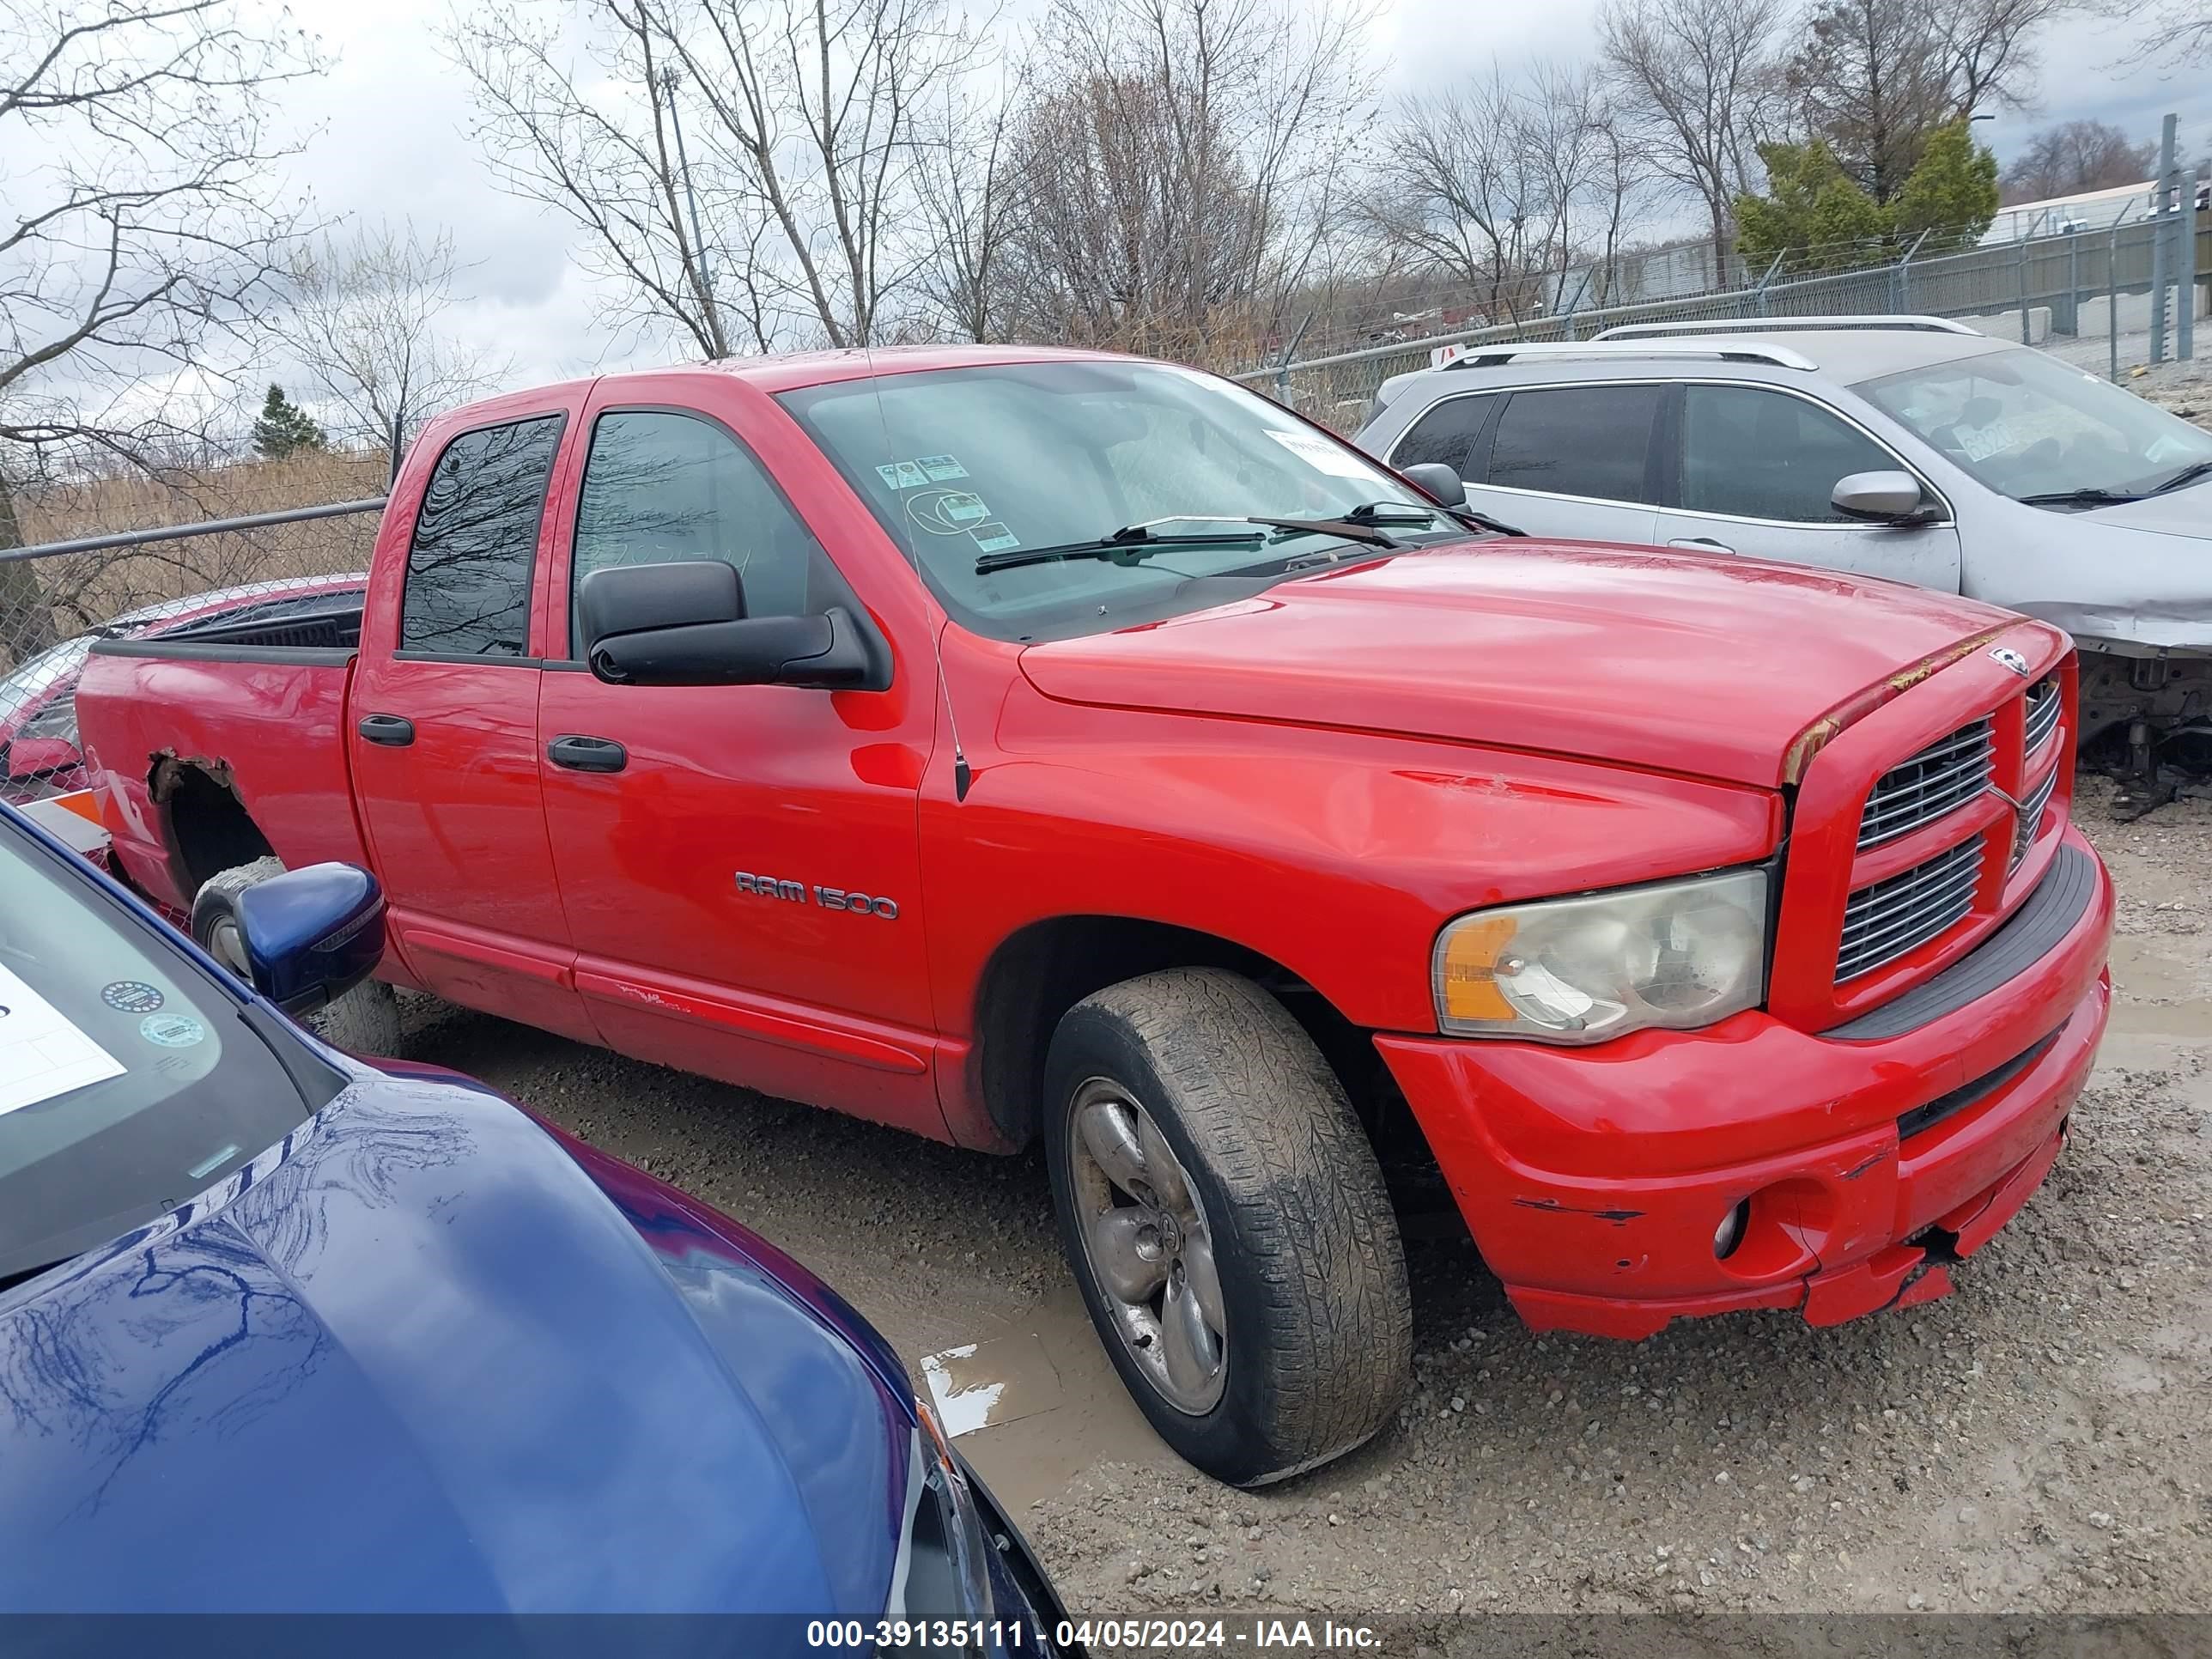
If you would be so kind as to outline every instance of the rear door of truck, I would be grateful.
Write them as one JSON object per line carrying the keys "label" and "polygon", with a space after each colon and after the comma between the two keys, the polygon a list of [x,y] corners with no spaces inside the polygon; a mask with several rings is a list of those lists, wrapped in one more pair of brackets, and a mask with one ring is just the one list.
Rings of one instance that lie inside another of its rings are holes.
{"label": "rear door of truck", "polygon": [[574,951],[559,898],[544,817],[536,737],[542,655],[538,581],[556,529],[545,501],[573,439],[587,384],[526,393],[470,409],[425,432],[398,479],[381,528],[348,715],[356,795],[405,961],[429,989],[463,1004],[588,1041],[597,1036],[574,987]]}

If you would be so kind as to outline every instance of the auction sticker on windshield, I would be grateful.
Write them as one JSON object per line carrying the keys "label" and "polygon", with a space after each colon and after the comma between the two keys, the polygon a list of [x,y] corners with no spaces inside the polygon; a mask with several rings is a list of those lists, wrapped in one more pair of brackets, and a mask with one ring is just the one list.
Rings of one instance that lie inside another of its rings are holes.
{"label": "auction sticker on windshield", "polygon": [[1365,478],[1374,477],[1374,469],[1350,451],[1315,432],[1287,431],[1269,428],[1266,435],[1323,472],[1347,477]]}
{"label": "auction sticker on windshield", "polygon": [[126,1069],[4,964],[0,964],[0,1114],[11,1112],[123,1074]]}

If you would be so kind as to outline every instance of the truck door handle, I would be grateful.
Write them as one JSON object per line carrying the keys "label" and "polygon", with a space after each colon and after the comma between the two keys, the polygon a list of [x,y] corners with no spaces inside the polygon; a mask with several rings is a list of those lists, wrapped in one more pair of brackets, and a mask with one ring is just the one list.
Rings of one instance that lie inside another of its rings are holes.
{"label": "truck door handle", "polygon": [[368,742],[386,746],[409,746],[415,741],[415,727],[410,720],[387,714],[369,714],[359,720],[357,729],[360,736]]}
{"label": "truck door handle", "polygon": [[1697,538],[1670,539],[1668,546],[1734,555],[1737,550],[1712,538]]}
{"label": "truck door handle", "polygon": [[620,772],[627,766],[627,753],[623,745],[612,740],[588,735],[571,735],[556,738],[547,745],[547,756],[555,764],[575,770],[599,773]]}

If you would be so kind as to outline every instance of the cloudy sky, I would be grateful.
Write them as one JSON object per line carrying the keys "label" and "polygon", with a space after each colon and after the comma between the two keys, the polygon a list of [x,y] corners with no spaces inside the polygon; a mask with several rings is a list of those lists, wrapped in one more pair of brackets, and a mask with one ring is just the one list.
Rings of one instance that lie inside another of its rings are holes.
{"label": "cloudy sky", "polygon": [[[456,330],[514,362],[513,383],[521,385],[664,355],[611,340],[595,325],[593,296],[570,259],[567,228],[542,210],[503,195],[493,185],[467,133],[471,106],[460,76],[443,61],[434,39],[452,0],[291,0],[294,16],[320,36],[337,63],[328,77],[295,90],[293,118],[319,129],[295,171],[324,215],[414,219],[451,228],[468,271],[469,301],[453,315]],[[2040,108],[2027,114],[2009,111],[1977,131],[2005,159],[2042,123],[2087,116],[2112,120],[2141,141],[2155,139],[2162,113],[2177,110],[2187,153],[2212,150],[2212,76],[2171,76],[2121,65],[2134,31],[2100,17],[2055,27],[2044,43]],[[1468,6],[1465,0],[1383,0],[1369,38],[1390,93],[1428,90],[1484,70],[1492,58],[1579,58],[1589,51],[1599,0],[1556,0],[1540,7]]]}

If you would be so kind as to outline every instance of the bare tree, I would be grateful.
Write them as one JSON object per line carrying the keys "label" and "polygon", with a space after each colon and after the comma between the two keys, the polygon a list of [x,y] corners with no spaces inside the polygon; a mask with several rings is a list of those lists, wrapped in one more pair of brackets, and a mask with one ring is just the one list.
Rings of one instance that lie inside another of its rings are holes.
{"label": "bare tree", "polygon": [[1015,137],[1026,106],[1027,64],[1018,60],[980,62],[967,75],[945,79],[936,106],[925,118],[914,177],[917,200],[929,237],[915,279],[925,308],[924,326],[977,342],[1004,338],[1012,324],[1012,296],[1005,276],[1004,250],[1016,230],[1022,200],[1015,172]]}
{"label": "bare tree", "polygon": [[454,301],[453,286],[459,270],[450,231],[385,222],[329,235],[296,254],[290,270],[293,295],[285,329],[289,352],[354,428],[383,437],[391,446],[395,466],[408,438],[427,416],[489,390],[507,370],[489,352],[464,344],[441,330],[441,318]]}
{"label": "bare tree", "polygon": [[[9,488],[46,468],[82,465],[93,458],[144,465],[205,407],[149,399],[149,386],[221,372],[233,352],[223,337],[241,336],[272,300],[298,222],[269,191],[275,163],[293,148],[271,131],[267,88],[318,67],[311,43],[283,20],[251,19],[231,0],[0,0],[0,152],[12,158],[0,221],[0,537],[15,544]],[[0,561],[0,651],[23,654],[51,641],[52,623],[29,565]]]}
{"label": "bare tree", "polygon": [[[612,295],[606,320],[617,329],[672,330],[711,359],[730,355],[745,307],[728,305],[714,287],[709,251],[684,201],[687,179],[676,142],[681,75],[672,74],[658,27],[641,0],[592,0],[572,30],[513,0],[460,14],[444,38],[449,54],[471,80],[477,112],[473,131],[502,188],[560,214],[583,234],[580,263]],[[739,269],[732,256],[723,270]]]}
{"label": "bare tree", "polygon": [[2167,71],[2212,61],[2212,8],[2203,0],[2161,0],[2147,9],[2138,0],[2117,0],[2107,8],[2112,15],[2131,23],[2148,17],[2151,27],[2124,59],[2133,65],[2154,66]]}
{"label": "bare tree", "polygon": [[2053,20],[2081,9],[2082,0],[1927,0],[1955,114],[1965,114],[1994,103],[2023,109],[2033,106],[2039,79],[2034,37]]}
{"label": "bare tree", "polygon": [[1785,0],[1609,0],[1601,20],[1601,51],[1624,130],[1658,174],[1699,203],[1709,219],[1717,276],[1732,241],[1731,204],[1762,177],[1754,146],[1773,119],[1780,89],[1776,65],[1777,34],[1784,15]]}
{"label": "bare tree", "polygon": [[479,136],[506,187],[560,211],[586,233],[592,270],[619,294],[624,319],[686,333],[708,356],[800,343],[865,344],[890,331],[927,239],[916,231],[914,176],[922,111],[975,51],[972,35],[941,0],[585,0],[565,24],[511,0],[467,13],[447,35],[453,54],[475,84]]}
{"label": "bare tree", "polygon": [[1230,335],[1266,334],[1278,326],[1280,308],[1316,268],[1370,85],[1357,44],[1366,13],[1334,0],[1304,7],[1285,0],[1055,0],[1041,28],[1041,57],[1053,65],[1054,83],[1025,107],[1014,130],[1011,167],[1019,197],[1004,275],[1016,294],[1017,325],[1046,334],[1198,356],[1235,350]]}
{"label": "bare tree", "polygon": [[1805,126],[1826,143],[1842,167],[1879,203],[1888,203],[1902,189],[1932,134],[1987,103],[2027,104],[2035,88],[2034,34],[2075,0],[1824,0],[1809,19],[1810,38],[1790,62],[1789,80]]}
{"label": "bare tree", "polygon": [[2121,130],[2101,121],[2080,119],[2049,126],[2036,133],[2003,173],[2002,182],[2008,203],[2033,201],[2138,183],[2152,179],[2156,165],[2156,146],[2150,143],[2132,145]]}

